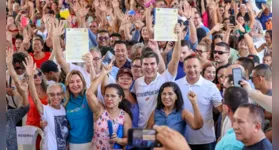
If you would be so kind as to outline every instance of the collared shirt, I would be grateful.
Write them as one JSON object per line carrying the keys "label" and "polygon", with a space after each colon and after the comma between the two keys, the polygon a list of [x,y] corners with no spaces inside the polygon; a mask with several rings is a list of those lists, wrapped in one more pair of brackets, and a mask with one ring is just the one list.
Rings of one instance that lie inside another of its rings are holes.
{"label": "collared shirt", "polygon": [[236,137],[235,133],[233,128],[232,128],[230,129],[229,129],[222,139],[218,142],[215,148],[215,150],[242,150],[242,149],[244,146],[244,144],[240,141],[237,140]]}
{"label": "collared shirt", "polygon": [[146,127],[147,123],[148,120],[153,110],[155,110],[155,108],[157,105],[157,99],[159,91],[160,88],[163,83],[170,81],[174,81],[175,77],[176,76],[172,76],[168,70],[167,68],[162,74],[157,73],[156,79],[147,85],[144,80],[144,76],[139,78],[135,81],[134,86],[132,90],[132,92],[136,94],[137,99],[139,107],[139,111],[140,113],[138,127],[142,128]]}
{"label": "collared shirt", "polygon": [[198,130],[195,130],[191,129],[188,125],[186,128],[186,133],[184,134],[189,144],[206,144],[214,142],[215,140],[214,122],[213,117],[212,111],[213,107],[217,107],[221,105],[222,103],[222,97],[216,85],[210,81],[205,79],[201,76],[200,77],[198,81],[194,84],[192,85],[188,83],[186,79],[187,74],[186,76],[176,81],[175,81],[178,85],[179,86],[183,96],[184,102],[184,108],[193,113],[193,109],[187,95],[189,91],[193,91],[197,96],[197,100],[199,109],[203,118],[203,120],[204,124],[202,128]]}

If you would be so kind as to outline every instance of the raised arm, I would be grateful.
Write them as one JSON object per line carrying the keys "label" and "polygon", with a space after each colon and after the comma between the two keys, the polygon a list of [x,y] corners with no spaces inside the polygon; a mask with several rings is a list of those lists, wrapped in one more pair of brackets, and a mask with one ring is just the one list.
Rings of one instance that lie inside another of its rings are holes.
{"label": "raised arm", "polygon": [[159,73],[163,73],[165,71],[166,67],[164,61],[164,60],[161,55],[159,50],[158,43],[155,41],[151,39],[148,41],[148,45],[153,51],[154,52],[158,55],[159,59],[158,70]]}
{"label": "raised arm", "polygon": [[23,63],[26,69],[26,74],[28,75],[29,81],[28,83],[30,92],[31,94],[32,99],[35,104],[38,111],[40,115],[43,115],[43,106],[38,96],[35,85],[34,80],[34,74],[36,70],[36,65],[33,61],[33,58],[31,56],[27,56],[29,57],[25,59],[25,62],[27,63]]}
{"label": "raised arm", "polygon": [[68,73],[70,69],[70,64],[66,62],[65,58],[63,56],[62,47],[61,49],[60,42],[60,36],[65,33],[64,29],[64,25],[62,21],[59,24],[55,23],[52,24],[53,31],[52,35],[53,35],[52,39],[53,45],[53,50],[55,54],[57,63],[59,64],[61,68],[66,72],[64,73]]}
{"label": "raised arm", "polygon": [[82,58],[85,62],[86,65],[89,69],[90,74],[91,82],[96,78],[96,74],[93,64],[93,57],[91,53],[90,52],[86,53],[86,54],[82,56]]}
{"label": "raised arm", "polygon": [[249,97],[262,107],[267,111],[271,113],[272,113],[272,96],[268,96],[263,94],[259,91],[252,89],[247,81],[243,80],[242,80],[240,84],[241,84],[243,88],[247,91]]}
{"label": "raised arm", "polygon": [[249,49],[249,53],[254,55],[258,55],[258,53],[255,47],[254,46],[252,37],[248,34],[250,33],[245,33],[244,36],[244,38],[247,44]]}
{"label": "raised arm", "polygon": [[172,57],[168,65],[168,70],[172,76],[176,76],[177,72],[177,69],[180,57],[181,46],[181,42],[182,36],[181,38],[182,31],[184,26],[180,27],[180,26],[181,25],[177,24],[176,23],[175,32],[177,35],[177,42],[176,40],[173,52]]}
{"label": "raised arm", "polygon": [[97,90],[99,85],[100,85],[104,78],[104,77],[108,75],[112,68],[112,63],[109,64],[111,65],[105,66],[103,68],[103,70],[102,70],[100,75],[94,80],[92,82],[89,88],[86,92],[86,95],[89,106],[93,112],[96,117],[100,115],[104,109],[104,106],[100,103],[95,94]]}
{"label": "raised arm", "polygon": [[191,92],[188,93],[188,98],[190,101],[192,105],[194,113],[194,117],[189,111],[185,109],[183,110],[182,115],[183,119],[189,124],[192,129],[196,130],[200,129],[203,125],[203,120],[200,112],[198,106],[197,101],[197,97],[195,93]]}
{"label": "raised arm", "polygon": [[248,13],[250,20],[249,25],[250,29],[252,29],[254,25],[255,21],[255,16],[253,14],[253,8],[251,2],[249,2],[245,5],[247,5]]}

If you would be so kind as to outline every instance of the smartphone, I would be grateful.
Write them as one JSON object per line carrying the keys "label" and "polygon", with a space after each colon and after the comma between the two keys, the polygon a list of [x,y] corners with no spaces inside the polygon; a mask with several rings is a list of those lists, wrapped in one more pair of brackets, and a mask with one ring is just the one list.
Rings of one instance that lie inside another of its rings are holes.
{"label": "smartphone", "polygon": [[242,79],[242,72],[240,68],[233,68],[232,72],[233,74],[233,82],[234,86],[239,87],[241,87],[240,82]]}
{"label": "smartphone", "polygon": [[162,147],[162,144],[157,141],[155,135],[156,137],[156,130],[152,129],[147,129],[133,128],[128,130],[128,144],[129,146],[133,146],[135,148],[149,148],[158,147]]}
{"label": "smartphone", "polygon": [[229,18],[230,22],[231,25],[232,23],[235,27],[236,23],[235,20],[235,16],[233,15],[232,14]]}
{"label": "smartphone", "polygon": [[110,51],[107,51],[107,52],[103,58],[102,63],[104,65],[108,65],[111,61],[114,56]]}

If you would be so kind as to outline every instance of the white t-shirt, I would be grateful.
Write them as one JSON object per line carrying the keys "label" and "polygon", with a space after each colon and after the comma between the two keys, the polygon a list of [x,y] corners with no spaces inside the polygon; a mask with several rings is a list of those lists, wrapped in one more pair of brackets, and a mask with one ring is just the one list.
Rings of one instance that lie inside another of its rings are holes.
{"label": "white t-shirt", "polygon": [[143,128],[145,128],[152,112],[156,107],[157,103],[157,98],[161,85],[169,81],[174,81],[176,76],[172,76],[169,72],[167,68],[162,74],[157,73],[157,76],[154,81],[153,81],[148,85],[145,83],[144,78],[145,77],[141,77],[136,80],[134,86],[132,90],[136,95],[139,107],[139,111],[140,113],[139,118],[138,127]]}
{"label": "white t-shirt", "polygon": [[200,79],[193,85],[191,85],[187,82],[186,77],[186,76],[176,81],[175,81],[178,85],[179,86],[183,96],[184,104],[184,108],[193,113],[193,110],[192,105],[188,98],[188,95],[189,91],[193,91],[197,96],[197,98],[198,106],[202,116],[204,124],[202,128],[198,130],[194,130],[189,127],[191,126],[186,126],[186,133],[184,134],[189,144],[206,144],[214,142],[216,138],[215,139],[214,123],[213,116],[212,112],[213,106],[216,107],[221,105],[222,103],[222,97],[219,90],[218,89],[215,84],[210,81],[205,79],[201,76],[200,75]]}
{"label": "white t-shirt", "polygon": [[[73,70],[77,70],[81,72],[81,73],[85,79],[87,89],[89,88],[91,84],[91,80],[90,73],[89,73],[83,68],[79,66],[75,65],[71,63],[70,64],[70,73]],[[98,99],[102,102],[104,102],[104,99],[101,93],[101,83],[98,87],[97,96]],[[116,83],[115,79],[110,75],[109,76],[109,83]]]}
{"label": "white t-shirt", "polygon": [[67,142],[66,142],[68,134],[69,129],[68,128],[68,122],[66,116],[66,112],[63,106],[61,105],[59,110],[55,109],[52,107],[48,105],[43,105],[44,111],[43,109],[44,113],[42,116],[42,120],[47,121],[48,124],[47,125],[44,129],[45,138],[44,145],[44,150],[51,150],[66,149],[66,146]]}

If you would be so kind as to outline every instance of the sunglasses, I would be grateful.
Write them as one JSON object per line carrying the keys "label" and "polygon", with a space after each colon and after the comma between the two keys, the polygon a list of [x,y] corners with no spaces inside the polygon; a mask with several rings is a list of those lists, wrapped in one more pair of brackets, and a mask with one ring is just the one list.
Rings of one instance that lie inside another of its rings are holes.
{"label": "sunglasses", "polygon": [[38,73],[34,75],[34,79],[38,78],[36,77],[41,77],[42,75],[41,71],[40,73],[39,71]]}
{"label": "sunglasses", "polygon": [[100,42],[101,41],[105,40],[106,41],[110,38],[108,37],[99,37]]}
{"label": "sunglasses", "polygon": [[226,53],[230,53],[229,52],[217,51],[215,50],[213,53],[215,54],[222,55]]}

